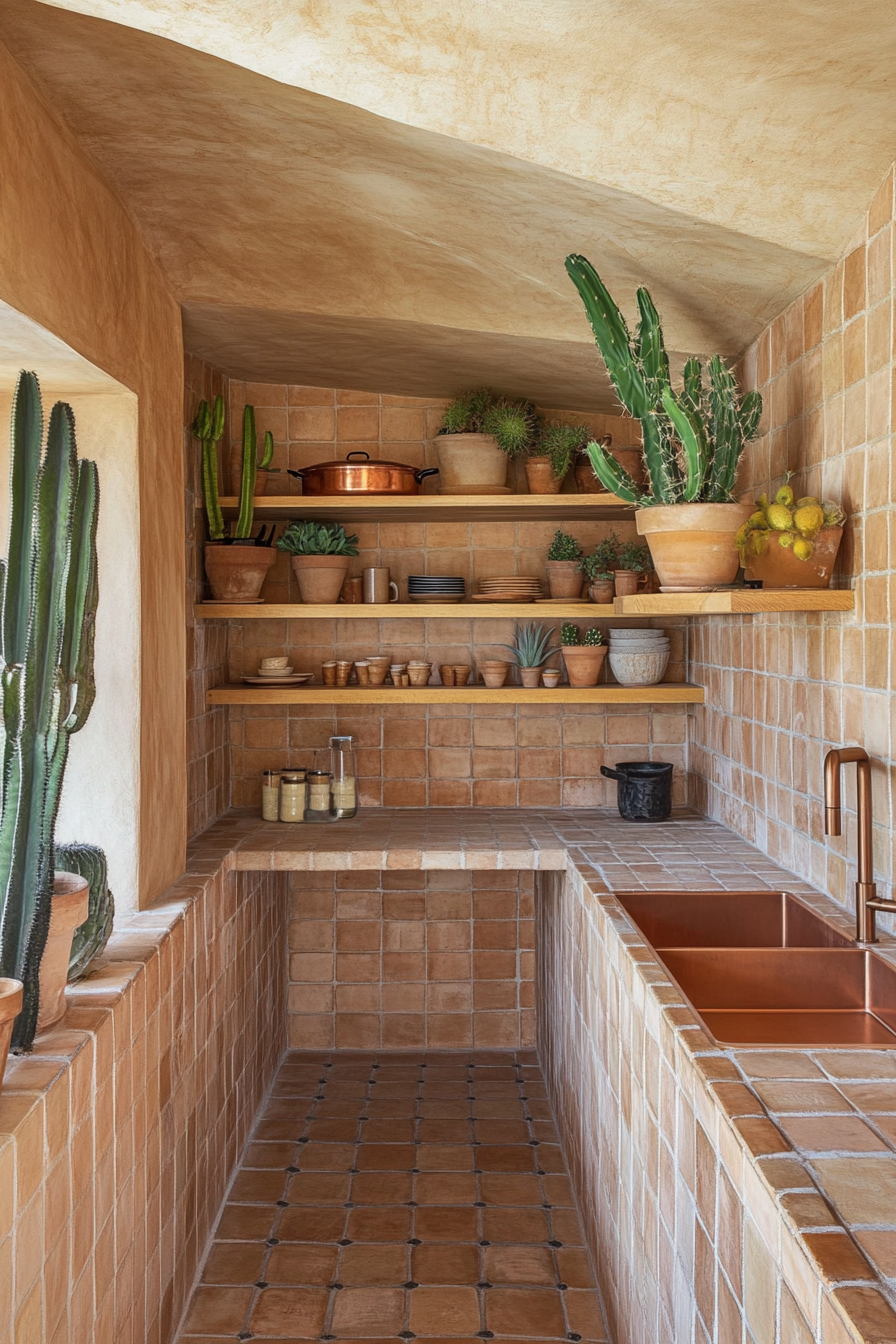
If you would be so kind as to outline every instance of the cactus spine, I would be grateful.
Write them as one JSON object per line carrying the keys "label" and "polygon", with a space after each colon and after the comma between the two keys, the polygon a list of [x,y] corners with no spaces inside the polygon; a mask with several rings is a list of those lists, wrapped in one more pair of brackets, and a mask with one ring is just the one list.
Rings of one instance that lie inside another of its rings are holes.
{"label": "cactus spine", "polygon": [[202,444],[202,480],[204,500],[208,522],[210,541],[222,540],[224,534],[224,522],[219,500],[217,450],[217,444],[224,432],[225,414],[224,397],[218,394],[211,409],[207,400],[201,400],[190,431]]}
{"label": "cactus spine", "polygon": [[13,1047],[30,1049],[37,1021],[39,966],[49,927],[53,877],[53,834],[71,734],[83,727],[95,698],[94,665],[95,620],[98,598],[96,537],[99,491],[96,463],[77,459],[73,412],[68,404],[57,402],[51,413],[45,449],[39,385],[35,374],[22,372],[17,385],[12,418],[11,512],[8,557],[0,564],[0,674],[3,766],[0,787],[0,975],[19,978],[26,984],[23,1008],[14,1028]]}
{"label": "cactus spine", "polygon": [[709,363],[710,388],[705,391],[700,361],[691,358],[685,365],[682,390],[673,391],[659,316],[646,288],[636,292],[640,318],[634,337],[596,270],[584,257],[572,255],[566,259],[567,270],[584,303],[594,335],[618,398],[630,415],[640,420],[645,461],[651,486],[651,495],[642,498],[631,478],[600,443],[588,444],[588,451],[595,473],[607,489],[629,502],[643,506],[689,502],[729,502],[732,497],[738,464],[747,441],[756,436],[762,408],[761,396],[755,391],[738,400],[736,380],[717,354]]}

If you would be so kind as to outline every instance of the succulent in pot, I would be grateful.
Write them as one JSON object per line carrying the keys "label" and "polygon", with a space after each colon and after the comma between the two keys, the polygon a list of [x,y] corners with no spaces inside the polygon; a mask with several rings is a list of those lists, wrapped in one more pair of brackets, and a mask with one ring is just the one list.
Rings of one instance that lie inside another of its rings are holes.
{"label": "succulent in pot", "polygon": [[480,387],[461,394],[446,408],[443,424],[435,441],[438,453],[441,482],[440,493],[506,493],[507,464],[509,459],[525,456],[531,447],[536,425],[535,409],[529,402],[507,398],[488,389]]}
{"label": "succulent in pot", "polygon": [[358,555],[357,534],[346,534],[344,526],[334,523],[305,520],[291,522],[276,544],[278,549],[289,554],[299,588],[301,601],[308,604],[332,604],[337,602],[350,565],[351,557]]}
{"label": "succulent in pot", "polygon": [[582,588],[582,579],[580,567],[582,556],[582,549],[578,542],[569,534],[557,529],[548,551],[546,565],[546,570],[551,597],[555,599],[572,599],[580,597]]}
{"label": "succulent in pot", "polygon": [[839,505],[810,496],[797,498],[789,483],[789,476],[771,502],[764,493],[758,497],[754,510],[738,532],[737,543],[741,562],[748,580],[761,580],[768,588],[829,588],[846,517]]}
{"label": "succulent in pot", "polygon": [[588,451],[595,472],[607,489],[638,507],[635,517],[639,534],[646,536],[663,591],[693,591],[733,582],[739,564],[734,537],[753,509],[733,501],[737,468],[746,443],[757,435],[763,400],[754,390],[739,398],[735,377],[717,354],[709,361],[709,385],[705,386],[702,366],[695,357],[686,361],[681,388],[673,390],[659,315],[646,288],[636,291],[640,320],[634,336],[594,267],[582,256],[570,255],[566,268],[584,303],[600,353],[621,403],[641,424],[644,462],[651,489],[647,496],[603,444],[589,444]]}
{"label": "succulent in pot", "polygon": [[614,585],[614,572],[620,543],[616,533],[612,532],[598,543],[589,555],[584,555],[579,562],[579,569],[589,583],[589,594],[594,602],[604,604],[612,603],[615,594]]}
{"label": "succulent in pot", "polygon": [[586,426],[547,421],[540,424],[534,441],[525,462],[525,470],[530,494],[547,494],[558,493],[577,455],[589,440],[589,432]]}
{"label": "succulent in pot", "polygon": [[[266,575],[276,559],[272,546],[275,528],[272,524],[269,533],[263,525],[256,537],[252,536],[258,457],[254,410],[250,404],[244,407],[239,512],[231,534],[226,533],[219,497],[217,444],[223,433],[225,418],[223,397],[217,396],[212,407],[206,400],[201,400],[190,431],[202,444],[202,481],[208,536],[205,548],[205,566],[214,601],[231,603],[257,602]],[[263,461],[269,451],[273,456],[273,438],[266,438]]]}
{"label": "succulent in pot", "polygon": [[500,645],[509,652],[514,663],[519,670],[521,682],[524,687],[533,688],[539,685],[541,669],[554,651],[551,644],[553,631],[533,622],[527,622],[516,626],[513,645]]}
{"label": "succulent in pot", "polygon": [[576,623],[571,622],[562,624],[560,636],[563,659],[570,687],[592,687],[596,685],[607,651],[601,631],[595,627],[589,628],[581,641]]}

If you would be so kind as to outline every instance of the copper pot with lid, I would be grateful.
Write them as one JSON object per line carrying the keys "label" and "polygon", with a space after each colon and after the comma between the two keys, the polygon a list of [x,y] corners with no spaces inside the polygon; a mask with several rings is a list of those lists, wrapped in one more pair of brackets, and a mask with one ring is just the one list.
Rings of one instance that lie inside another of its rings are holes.
{"label": "copper pot with lid", "polygon": [[422,479],[438,473],[438,468],[416,469],[407,464],[382,460],[371,461],[368,452],[357,450],[347,454],[346,459],[319,463],[300,470],[289,469],[289,474],[302,479],[304,495],[321,496],[359,494],[374,494],[417,495]]}

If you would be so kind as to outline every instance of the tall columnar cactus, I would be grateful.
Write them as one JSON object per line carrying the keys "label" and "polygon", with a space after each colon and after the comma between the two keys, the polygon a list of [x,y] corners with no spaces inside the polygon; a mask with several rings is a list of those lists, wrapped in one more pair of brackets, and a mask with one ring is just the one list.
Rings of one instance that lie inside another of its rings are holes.
{"label": "tall columnar cactus", "polygon": [[627,501],[647,505],[689,502],[728,502],[732,497],[738,463],[747,441],[757,434],[762,407],[761,396],[755,391],[738,400],[736,380],[717,354],[709,363],[710,388],[704,390],[700,361],[691,358],[685,365],[682,390],[676,392],[671,388],[668,360],[658,313],[646,288],[636,291],[640,320],[634,336],[595,269],[584,257],[571,255],[565,266],[583,301],[598,346],[616,392],[625,409],[641,423],[644,455],[652,493],[643,498],[630,476],[601,444],[591,443],[587,448],[595,472],[605,487]]}
{"label": "tall columnar cactus", "polygon": [[101,848],[88,844],[56,844],[55,849],[54,870],[76,873],[87,881],[89,886],[89,904],[87,920],[74,932],[68,974],[69,982],[78,979],[85,974],[94,958],[103,950],[111,935],[114,917],[114,898],[108,886],[106,855]]}
{"label": "tall columnar cactus", "polygon": [[0,564],[0,690],[2,694],[2,779],[0,785],[0,974],[25,981],[24,1003],[13,1034],[13,1047],[28,1049],[33,1041],[38,1011],[38,974],[49,925],[53,878],[53,835],[71,734],[83,727],[95,698],[94,665],[95,620],[98,600],[96,537],[99,491],[96,463],[77,458],[72,408],[61,401],[52,408],[45,449],[39,385],[34,374],[22,372],[16,388],[12,422],[11,508],[8,555]]}
{"label": "tall columnar cactus", "polygon": [[218,477],[217,444],[223,434],[225,422],[225,406],[223,396],[217,395],[211,408],[204,398],[200,403],[190,431],[202,444],[202,480],[204,500],[208,522],[210,541],[220,541],[224,535],[224,522],[219,500]]}

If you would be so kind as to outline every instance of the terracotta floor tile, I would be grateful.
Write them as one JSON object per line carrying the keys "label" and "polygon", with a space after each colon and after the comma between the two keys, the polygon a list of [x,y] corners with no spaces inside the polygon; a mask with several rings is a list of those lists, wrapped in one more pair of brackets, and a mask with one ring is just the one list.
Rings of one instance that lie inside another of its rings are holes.
{"label": "terracotta floor tile", "polygon": [[550,1104],[547,1100],[535,1099],[531,1098],[525,1103],[529,1117],[533,1120],[553,1120]]}
{"label": "terracotta floor tile", "polygon": [[520,1174],[487,1173],[480,1177],[481,1200],[490,1205],[539,1205],[543,1204],[542,1179],[534,1175]]}
{"label": "terracotta floor tile", "polygon": [[477,1165],[482,1171],[515,1172],[534,1172],[537,1167],[536,1157],[541,1151],[527,1145],[482,1145],[476,1149]]}
{"label": "terracotta floor tile", "polygon": [[291,1204],[311,1205],[342,1204],[349,1198],[351,1178],[348,1174],[319,1172],[308,1172],[293,1176],[289,1183],[287,1198]]}
{"label": "terracotta floor tile", "polygon": [[318,1242],[336,1242],[342,1237],[345,1225],[346,1209],[340,1204],[334,1207],[312,1207],[308,1206],[292,1207],[284,1209],[275,1233],[280,1241]]}
{"label": "terracotta floor tile", "polygon": [[480,1329],[480,1316],[479,1295],[474,1287],[419,1287],[410,1294],[410,1308],[409,1329],[418,1335],[473,1336]]}
{"label": "terracotta floor tile", "polygon": [[368,1119],[363,1125],[361,1131],[363,1143],[395,1144],[412,1143],[415,1137],[415,1121],[409,1118],[403,1119],[394,1117],[386,1119]]}
{"label": "terracotta floor tile", "polygon": [[811,1256],[819,1267],[822,1274],[829,1283],[840,1281],[872,1280],[876,1277],[873,1269],[848,1235],[835,1233],[804,1233],[802,1239]]}
{"label": "terracotta floor tile", "polygon": [[545,1198],[548,1203],[555,1207],[575,1207],[575,1203],[571,1185],[568,1178],[565,1174],[549,1174],[542,1178]]}
{"label": "terracotta floor tile", "polygon": [[454,1081],[448,1080],[427,1082],[424,1086],[424,1098],[430,1101],[444,1099],[462,1100],[469,1098],[473,1090],[470,1083],[461,1079]]}
{"label": "terracotta floor tile", "polygon": [[896,1222],[896,1158],[876,1157],[817,1158],[814,1165],[823,1192],[835,1205],[845,1221],[893,1226]]}
{"label": "terracotta floor tile", "polygon": [[385,1204],[389,1205],[404,1204],[411,1200],[414,1179],[410,1172],[367,1172],[353,1177],[351,1189],[351,1201],[356,1204]]}
{"label": "terracotta floor tile", "polygon": [[474,1149],[471,1143],[464,1145],[421,1144],[416,1148],[415,1165],[419,1171],[447,1172],[458,1171],[472,1171],[474,1166]]}
{"label": "terracotta floor tile", "polygon": [[247,1240],[263,1240],[271,1235],[271,1229],[280,1210],[274,1205],[237,1205],[228,1203],[223,1210],[215,1234],[218,1239]]}
{"label": "terracotta floor tile", "polygon": [[249,1329],[255,1335],[277,1335],[292,1339],[316,1339],[323,1327],[329,1296],[327,1290],[318,1288],[289,1288],[271,1287],[260,1293],[250,1320]]}
{"label": "terracotta floor tile", "polygon": [[367,1105],[365,1114],[371,1119],[386,1119],[393,1118],[406,1119],[416,1117],[418,1102],[412,1097],[377,1100],[371,1100]]}
{"label": "terracotta floor tile", "polygon": [[[269,1102],[261,1113],[259,1119],[287,1121],[297,1125],[297,1131],[300,1132],[306,1118],[313,1107],[313,1103],[287,1099],[276,1099]],[[316,1103],[320,1106],[326,1103]]]}
{"label": "terracotta floor tile", "polygon": [[537,1285],[556,1287],[558,1280],[551,1250],[545,1246],[510,1246],[492,1245],[484,1249],[485,1278],[494,1284]]}
{"label": "terracotta floor tile", "polygon": [[470,1118],[472,1104],[466,1101],[442,1099],[432,1100],[425,1098],[419,1102],[419,1114],[422,1119],[430,1119],[435,1120],[466,1119]]}
{"label": "terracotta floor tile", "polygon": [[846,1098],[859,1109],[869,1113],[896,1113],[896,1085],[883,1083],[859,1083],[857,1084],[841,1084],[840,1089]]}
{"label": "terracotta floor tile", "polygon": [[243,1162],[243,1169],[276,1169],[283,1170],[292,1163],[297,1151],[297,1144],[289,1142],[253,1142],[248,1147]]}
{"label": "terracotta floor tile", "polygon": [[326,1099],[316,1104],[313,1114],[315,1119],[333,1119],[346,1118],[359,1119],[365,1113],[365,1106],[371,1105],[362,1098],[357,1100],[336,1098]]}
{"label": "terracotta floor tile", "polygon": [[486,1099],[478,1099],[471,1103],[472,1115],[477,1119],[493,1119],[522,1121],[526,1119],[526,1104],[520,1101],[510,1101]]}
{"label": "terracotta floor tile", "polygon": [[[350,1118],[333,1119],[323,1119],[313,1118],[308,1127],[307,1137],[315,1142],[330,1143],[353,1142],[357,1139],[359,1132],[359,1122]],[[366,1138],[366,1127],[363,1134]]]}
{"label": "terracotta floor tile", "polygon": [[529,1125],[524,1121],[478,1119],[475,1123],[475,1134],[478,1141],[483,1144],[527,1144],[530,1138]]}
{"label": "terracotta floor tile", "polygon": [[369,1206],[350,1209],[345,1235],[354,1242],[406,1242],[411,1235],[412,1209],[402,1206]]}
{"label": "terracotta floor tile", "polygon": [[200,1286],[195,1292],[184,1327],[186,1333],[235,1334],[241,1330],[251,1303],[254,1289],[247,1287],[204,1287]]}
{"label": "terracotta floor tile", "polygon": [[843,1095],[832,1084],[824,1082],[789,1082],[757,1081],[754,1085],[757,1093],[769,1110],[776,1113],[799,1113],[848,1112],[851,1108]]}
{"label": "terracotta floor tile", "polygon": [[566,1339],[566,1329],[560,1292],[537,1288],[494,1288],[485,1294],[487,1328],[500,1335],[514,1335],[526,1338]]}
{"label": "terracotta floor tile", "polygon": [[857,1231],[855,1235],[860,1245],[885,1277],[896,1278],[896,1232],[888,1231]]}
{"label": "terracotta floor tile", "polygon": [[396,1335],[402,1326],[406,1293],[402,1288],[346,1288],[336,1293],[331,1331],[337,1338],[379,1338]]}
{"label": "terracotta floor tile", "polygon": [[230,1202],[263,1203],[275,1203],[284,1197],[289,1177],[285,1171],[265,1171],[241,1170],[237,1175],[230,1193]]}
{"label": "terracotta floor tile", "polygon": [[429,1144],[467,1144],[473,1141],[473,1128],[468,1119],[452,1119],[434,1120],[427,1119],[419,1121],[417,1135],[418,1142]]}
{"label": "terracotta floor tile", "polygon": [[350,1286],[403,1286],[409,1279],[409,1246],[405,1243],[382,1242],[378,1243],[354,1244],[343,1249],[339,1264],[339,1280]]}
{"label": "terracotta floor tile", "polygon": [[311,1142],[300,1146],[295,1164],[303,1171],[349,1171],[355,1164],[356,1148],[354,1144],[342,1144]]}
{"label": "terracotta floor tile", "polygon": [[546,1213],[540,1209],[515,1207],[509,1208],[499,1206],[484,1209],[482,1213],[483,1225],[483,1237],[491,1242],[530,1243],[546,1242],[550,1237]]}
{"label": "terracotta floor tile", "polygon": [[874,1122],[877,1127],[884,1135],[891,1144],[896,1145],[896,1117],[878,1115],[874,1117]]}
{"label": "terracotta floor tile", "polygon": [[334,1280],[339,1250],[338,1246],[291,1242],[278,1245],[272,1249],[264,1276],[267,1282],[278,1285],[286,1284],[296,1286],[326,1286]]}
{"label": "terracotta floor tile", "polygon": [[790,1117],[782,1120],[781,1126],[797,1147],[809,1152],[862,1152],[889,1151],[884,1143],[865,1122],[857,1116],[825,1116],[821,1117]]}
{"label": "terracotta floor tile", "polygon": [[423,1284],[460,1285],[474,1285],[480,1281],[480,1248],[475,1245],[462,1245],[440,1243],[413,1247],[411,1279]]}
{"label": "terracotta floor tile", "polygon": [[212,1284],[253,1285],[261,1276],[261,1266],[268,1249],[263,1242],[231,1242],[214,1242],[202,1270],[202,1282]]}
{"label": "terracotta floor tile", "polygon": [[534,1120],[530,1122],[530,1127],[532,1131],[532,1137],[543,1143],[554,1144],[558,1144],[560,1140],[555,1126],[552,1121],[538,1120]]}
{"label": "terracotta floor tile", "polygon": [[414,1197],[418,1204],[472,1204],[476,1199],[476,1177],[471,1173],[425,1173],[415,1177]]}
{"label": "terracotta floor tile", "polygon": [[561,1146],[554,1144],[540,1143],[536,1151],[537,1164],[543,1170],[550,1174],[566,1174],[567,1170]]}
{"label": "terracotta floor tile", "polygon": [[[514,1065],[476,1065],[474,1077],[477,1084],[496,1081],[518,1083],[519,1075]],[[540,1081],[536,1074],[532,1080],[534,1086]]]}
{"label": "terracotta floor tile", "polygon": [[305,1127],[304,1119],[290,1118],[286,1119],[262,1119],[257,1122],[254,1133],[254,1137],[258,1142],[289,1141],[294,1145],[302,1135]]}
{"label": "terracotta floor tile", "polygon": [[558,1240],[565,1245],[582,1245],[582,1232],[579,1219],[575,1209],[552,1209],[550,1216],[550,1222],[554,1239]]}
{"label": "terracotta floor tile", "polygon": [[414,1218],[414,1235],[422,1241],[447,1242],[459,1241],[470,1242],[478,1240],[478,1211],[471,1207],[442,1207],[436,1206],[417,1207]]}
{"label": "terracotta floor tile", "polygon": [[557,1249],[555,1253],[560,1281],[575,1289],[594,1289],[594,1281],[588,1257],[584,1249],[577,1247],[563,1247]]}
{"label": "terracotta floor tile", "polygon": [[570,1331],[581,1335],[583,1341],[603,1341],[607,1338],[605,1334],[599,1300],[595,1292],[571,1289],[563,1294]]}
{"label": "terracotta floor tile", "polygon": [[376,1144],[362,1143],[357,1150],[357,1159],[355,1164],[360,1171],[409,1171],[414,1165],[415,1150],[413,1144]]}

